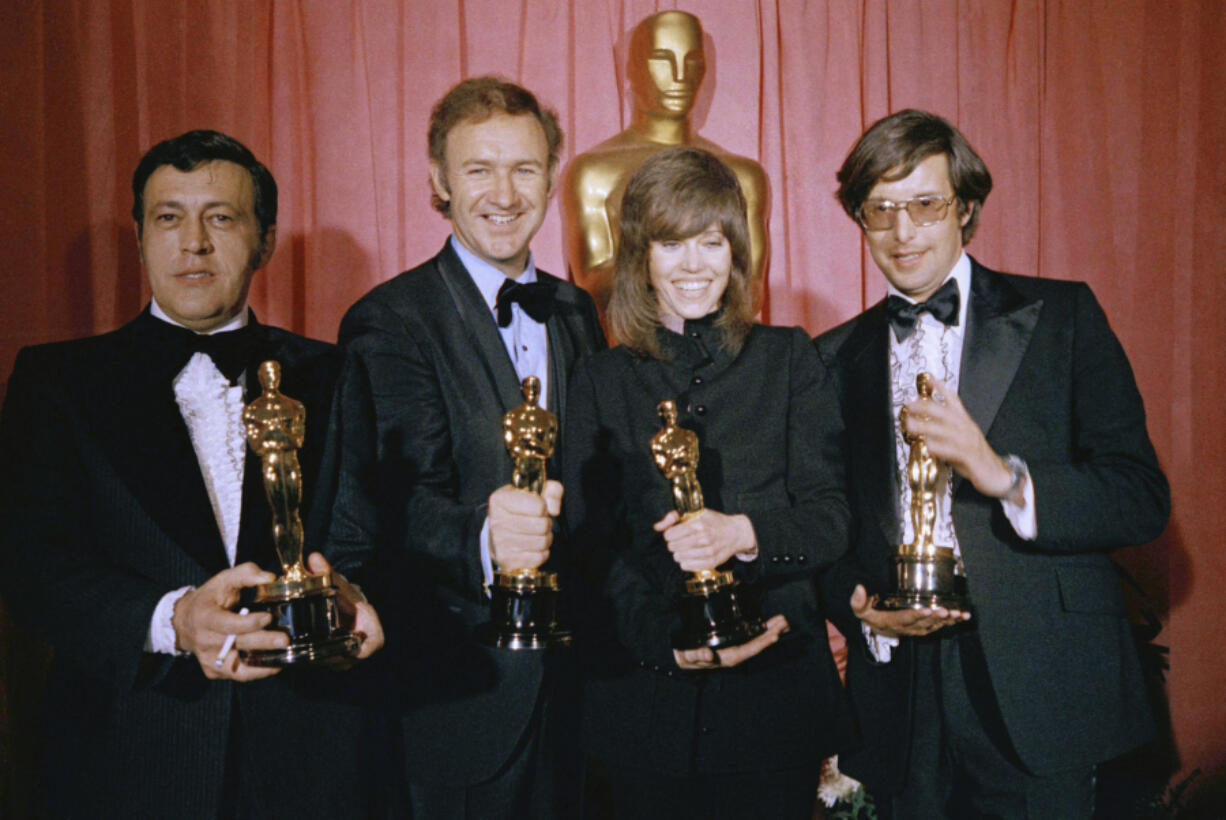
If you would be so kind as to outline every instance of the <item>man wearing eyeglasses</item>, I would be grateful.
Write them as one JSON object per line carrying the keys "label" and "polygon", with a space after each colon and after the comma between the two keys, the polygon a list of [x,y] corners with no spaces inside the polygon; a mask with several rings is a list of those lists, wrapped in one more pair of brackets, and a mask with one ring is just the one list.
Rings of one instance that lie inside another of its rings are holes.
{"label": "man wearing eyeglasses", "polygon": [[[1085,284],[996,273],[965,254],[992,183],[989,171],[962,135],[946,119],[907,109],[875,123],[856,144],[838,174],[840,203],[861,228],[870,254],[890,285],[888,298],[815,341],[838,387],[847,431],[849,495],[859,525],[850,553],[822,579],[827,606],[849,644],[847,682],[865,740],[840,758],[840,768],[869,786],[884,817],[932,819],[959,816],[1089,818],[1093,814],[1095,765],[1139,745],[1154,733],[1119,583],[1108,553],[1117,547],[1151,541],[1163,531],[1169,512],[1169,489],[1147,434],[1144,410],[1128,360],[1089,288]],[[908,433],[922,435],[939,465],[934,543],[952,548],[971,603],[962,610],[935,606],[886,612],[877,604],[891,589],[891,554],[913,539],[907,445],[898,420],[905,407]],[[918,399],[915,378],[923,371],[935,377],[933,398]]]}

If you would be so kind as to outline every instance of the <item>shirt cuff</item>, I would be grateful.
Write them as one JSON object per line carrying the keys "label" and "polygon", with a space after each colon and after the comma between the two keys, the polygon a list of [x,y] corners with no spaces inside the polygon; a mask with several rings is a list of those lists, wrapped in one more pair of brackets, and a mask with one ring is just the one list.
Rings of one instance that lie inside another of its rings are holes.
{"label": "shirt cuff", "polygon": [[888,663],[892,657],[892,649],[899,645],[899,639],[875,633],[868,624],[862,621],[861,626],[863,635],[870,654],[874,660],[881,664]]}
{"label": "shirt cuff", "polygon": [[1001,499],[1003,512],[1018,536],[1027,541],[1033,541],[1037,536],[1037,520],[1035,504],[1033,481],[1025,463],[1021,461],[1021,467],[1023,471],[1022,490],[1023,499],[1021,504],[1016,504],[1005,498]]}
{"label": "shirt cuff", "polygon": [[479,538],[480,552],[480,558],[483,574],[484,587],[487,597],[489,596],[489,588],[494,579],[494,569],[490,549],[490,520],[486,516]]}
{"label": "shirt cuff", "polygon": [[162,596],[154,610],[143,651],[183,656],[191,653],[177,650],[177,638],[172,621],[175,605],[188,591],[195,590],[195,586],[184,586]]}

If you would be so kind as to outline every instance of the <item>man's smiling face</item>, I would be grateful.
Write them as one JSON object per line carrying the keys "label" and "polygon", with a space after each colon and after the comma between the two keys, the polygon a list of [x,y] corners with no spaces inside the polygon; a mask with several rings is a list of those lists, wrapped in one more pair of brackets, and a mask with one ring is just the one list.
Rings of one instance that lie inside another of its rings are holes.
{"label": "man's smiling face", "polygon": [[451,204],[449,214],[457,240],[466,248],[512,278],[519,278],[526,264],[531,240],[544,220],[556,170],[549,167],[549,150],[545,132],[537,118],[530,114],[511,115],[498,113],[483,120],[468,120],[457,125],[446,135],[445,164],[431,163],[431,182],[438,196]]}
{"label": "man's smiling face", "polygon": [[[960,215],[955,203],[948,207],[944,218],[934,224],[915,226],[905,209],[897,211],[894,227],[881,230],[865,230],[864,234],[871,256],[887,279],[897,290],[918,302],[924,301],[938,289],[962,254],[962,226],[970,219],[970,211]],[[949,171],[949,161],[944,153],[929,156],[917,164],[911,173],[899,180],[878,182],[869,193],[866,202],[878,200],[900,203],[922,196],[953,197],[954,193]]]}

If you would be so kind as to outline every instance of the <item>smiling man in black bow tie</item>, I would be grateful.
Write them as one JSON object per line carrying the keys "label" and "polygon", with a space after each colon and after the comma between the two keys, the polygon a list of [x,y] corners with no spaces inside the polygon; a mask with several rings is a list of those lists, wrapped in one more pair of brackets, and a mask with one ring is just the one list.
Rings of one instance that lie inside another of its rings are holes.
{"label": "smiling man in black bow tie", "polygon": [[503,441],[502,416],[522,403],[520,384],[529,375],[540,379],[541,405],[564,419],[567,378],[578,357],[605,344],[593,303],[585,292],[536,268],[528,247],[545,216],[558,171],[561,136],[554,116],[525,89],[494,77],[462,81],[433,108],[428,139],[433,204],[450,222],[452,234],[436,257],[374,289],[348,310],[339,333],[347,357],[342,380],[342,478],[334,515],[331,545],[366,565],[382,589],[371,593],[384,616],[401,679],[390,706],[406,757],[399,773],[413,816],[446,819],[572,816],[577,777],[559,777],[557,767],[578,759],[561,751],[578,733],[562,716],[561,698],[573,697],[574,685],[560,684],[556,657],[481,647],[472,630],[491,617],[486,591],[495,566],[525,568],[559,564],[551,517],[557,514],[563,488],[550,479],[542,496],[509,486],[513,466]]}
{"label": "smiling man in black bow tie", "polygon": [[[868,784],[886,817],[927,819],[970,815],[1012,818],[1090,818],[1094,802],[1094,766],[1145,741],[1154,730],[1118,582],[1107,552],[1158,537],[1169,515],[1169,490],[1147,435],[1143,406],[1126,356],[1089,288],[1083,284],[1008,275],[987,270],[965,253],[992,183],[987,168],[962,135],[941,117],[908,109],[877,122],[861,137],[838,173],[840,203],[861,229],[870,254],[890,285],[887,299],[815,340],[820,354],[838,381],[847,431],[849,495],[859,526],[851,552],[822,580],[831,616],[849,641],[847,685],[858,712],[865,743],[840,757],[840,768]],[[969,593],[969,611],[936,607],[887,611],[874,606],[890,590],[891,554],[913,540],[907,445],[898,418],[905,407],[908,433],[923,435],[937,463],[935,543],[952,548]],[[917,398],[916,376],[924,371],[936,378],[932,400]]]}
{"label": "smiling man in black bow tie", "polygon": [[[322,441],[339,361],[332,346],[259,324],[246,305],[251,279],[274,253],[278,190],[270,172],[237,140],[214,131],[192,131],[152,147],[133,173],[133,220],[153,300],[135,320],[107,335],[22,349],[15,364],[0,423],[3,520],[0,576],[13,617],[53,645],[55,661],[48,684],[44,766],[39,817],[253,817],[358,816],[357,763],[335,712],[297,696],[274,669],[246,666],[238,650],[284,647],[286,635],[266,629],[270,615],[233,612],[241,588],[272,581],[278,568],[258,458],[250,458],[241,416],[245,402],[259,394],[255,368],[267,358],[281,362],[284,392],[306,404],[310,419],[301,458],[307,482],[303,516],[320,544],[327,503],[311,505],[320,495]],[[361,654],[373,653],[382,640],[374,610],[346,591],[365,636]]]}

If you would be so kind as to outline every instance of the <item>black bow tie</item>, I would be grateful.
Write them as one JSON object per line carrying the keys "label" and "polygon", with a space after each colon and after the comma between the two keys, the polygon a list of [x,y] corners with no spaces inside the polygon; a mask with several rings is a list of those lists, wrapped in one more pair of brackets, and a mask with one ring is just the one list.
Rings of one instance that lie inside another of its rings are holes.
{"label": "black bow tie", "polygon": [[185,364],[196,353],[205,353],[222,373],[233,385],[246,368],[254,348],[255,338],[252,324],[236,330],[205,335],[196,333],[185,328],[167,324],[169,341],[178,357]]}
{"label": "black bow tie", "polygon": [[508,278],[499,289],[496,300],[497,322],[500,327],[508,327],[512,318],[512,303],[518,303],[531,318],[538,322],[545,322],[552,313],[555,289],[554,282],[539,282],[520,284]]}
{"label": "black bow tie", "polygon": [[920,314],[927,311],[936,319],[947,326],[956,326],[958,322],[960,303],[960,297],[956,279],[950,278],[926,302],[915,304],[895,294],[888,295],[885,305],[888,319],[898,341],[904,341],[913,333]]}

